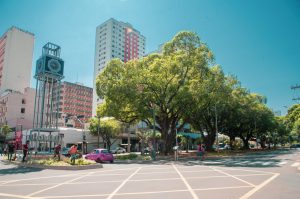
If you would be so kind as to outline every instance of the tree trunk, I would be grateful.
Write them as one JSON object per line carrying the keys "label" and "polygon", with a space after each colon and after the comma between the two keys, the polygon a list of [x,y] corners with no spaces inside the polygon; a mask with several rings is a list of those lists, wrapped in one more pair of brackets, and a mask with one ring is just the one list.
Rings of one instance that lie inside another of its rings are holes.
{"label": "tree trunk", "polygon": [[230,149],[233,150],[234,150],[234,148],[235,136],[230,136],[230,143],[229,143],[230,145]]}

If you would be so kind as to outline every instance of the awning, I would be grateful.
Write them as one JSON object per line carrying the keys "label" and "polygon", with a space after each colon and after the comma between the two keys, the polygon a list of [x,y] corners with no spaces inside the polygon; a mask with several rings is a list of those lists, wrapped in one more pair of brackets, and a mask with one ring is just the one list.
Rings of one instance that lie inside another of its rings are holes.
{"label": "awning", "polygon": [[180,135],[194,139],[200,138],[201,136],[201,134],[195,133],[190,133],[182,132],[178,132],[177,135]]}

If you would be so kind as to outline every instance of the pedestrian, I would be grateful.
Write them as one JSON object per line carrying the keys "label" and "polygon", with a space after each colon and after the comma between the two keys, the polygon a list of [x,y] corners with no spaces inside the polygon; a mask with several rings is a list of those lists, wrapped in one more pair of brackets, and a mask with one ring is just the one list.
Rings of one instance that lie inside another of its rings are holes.
{"label": "pedestrian", "polygon": [[202,162],[204,160],[205,148],[203,144],[199,144],[197,148],[197,155],[199,158],[200,160],[200,157]]}
{"label": "pedestrian", "polygon": [[7,154],[8,148],[7,144],[5,144],[4,151],[4,156],[8,155]]}
{"label": "pedestrian", "polygon": [[29,140],[27,140],[25,144],[23,146],[23,157],[22,162],[25,162],[25,158],[27,157],[28,151],[29,145],[28,147],[29,143]]}
{"label": "pedestrian", "polygon": [[71,164],[74,165],[75,164],[75,160],[77,157],[78,152],[77,149],[77,145],[74,144],[70,149],[68,152],[69,152],[70,156]]}
{"label": "pedestrian", "polygon": [[60,156],[61,144],[59,144],[55,146],[54,151],[54,159],[57,155],[58,158],[58,161],[60,161]]}
{"label": "pedestrian", "polygon": [[13,153],[14,155],[15,146],[13,142],[11,140],[8,144],[8,160],[11,161],[12,159]]}

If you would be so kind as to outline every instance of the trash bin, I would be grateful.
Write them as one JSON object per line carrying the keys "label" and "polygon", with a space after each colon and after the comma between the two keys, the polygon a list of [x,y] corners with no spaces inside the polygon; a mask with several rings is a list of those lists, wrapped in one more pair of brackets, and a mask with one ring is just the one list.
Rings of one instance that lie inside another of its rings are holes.
{"label": "trash bin", "polygon": [[173,147],[174,153],[174,157],[175,161],[178,161],[178,156],[179,146],[175,146]]}

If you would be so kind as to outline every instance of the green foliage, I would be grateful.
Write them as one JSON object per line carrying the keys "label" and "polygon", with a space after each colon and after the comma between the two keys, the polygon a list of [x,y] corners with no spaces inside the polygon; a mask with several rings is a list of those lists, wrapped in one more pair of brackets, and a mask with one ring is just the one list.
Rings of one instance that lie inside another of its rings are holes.
{"label": "green foliage", "polygon": [[116,159],[121,160],[133,160],[137,159],[138,155],[133,153],[131,153],[127,155],[122,155],[116,156]]}
{"label": "green foliage", "polygon": [[[57,159],[51,158],[47,158],[49,159],[36,160],[32,160],[27,163],[30,164],[38,164],[50,166],[71,166],[71,162],[69,158],[65,158],[64,160],[58,161]],[[88,165],[95,164],[95,161],[86,160],[82,158],[75,160],[75,164],[73,165]]]}
{"label": "green foliage", "polygon": [[[151,54],[138,60],[134,60],[124,63],[117,58],[109,62],[103,72],[96,79],[97,93],[100,97],[105,99],[105,103],[98,107],[97,111],[98,115],[113,117],[117,120],[129,124],[133,124],[144,121],[150,129],[154,128],[161,133],[161,138],[164,154],[170,153],[175,143],[176,128],[181,129],[187,123],[191,124],[194,129],[201,132],[204,141],[208,150],[212,148],[216,137],[216,131],[229,136],[231,145],[237,136],[243,140],[245,148],[249,148],[248,141],[252,138],[257,136],[263,138],[271,132],[275,131],[277,125],[272,112],[265,104],[266,100],[262,95],[251,93],[246,89],[241,87],[239,81],[234,76],[226,76],[219,65],[214,65],[214,55],[194,32],[185,31],[179,33],[170,41],[165,44],[162,54]],[[142,132],[139,136],[143,141],[147,141],[150,136]],[[96,132],[95,127],[92,123],[91,132]]]}
{"label": "green foliage", "polygon": [[110,150],[110,148],[113,143],[112,139],[114,139],[118,137],[121,133],[121,123],[115,119],[113,118],[101,118],[99,124],[99,119],[97,118],[91,118],[90,121],[90,125],[89,129],[91,134],[95,136],[98,136],[98,127],[99,129],[99,135],[100,135],[102,139],[107,145],[108,150]]}
{"label": "green foliage", "polygon": [[8,125],[3,125],[1,128],[1,133],[5,136],[9,135],[7,134],[13,131],[11,129]]}

